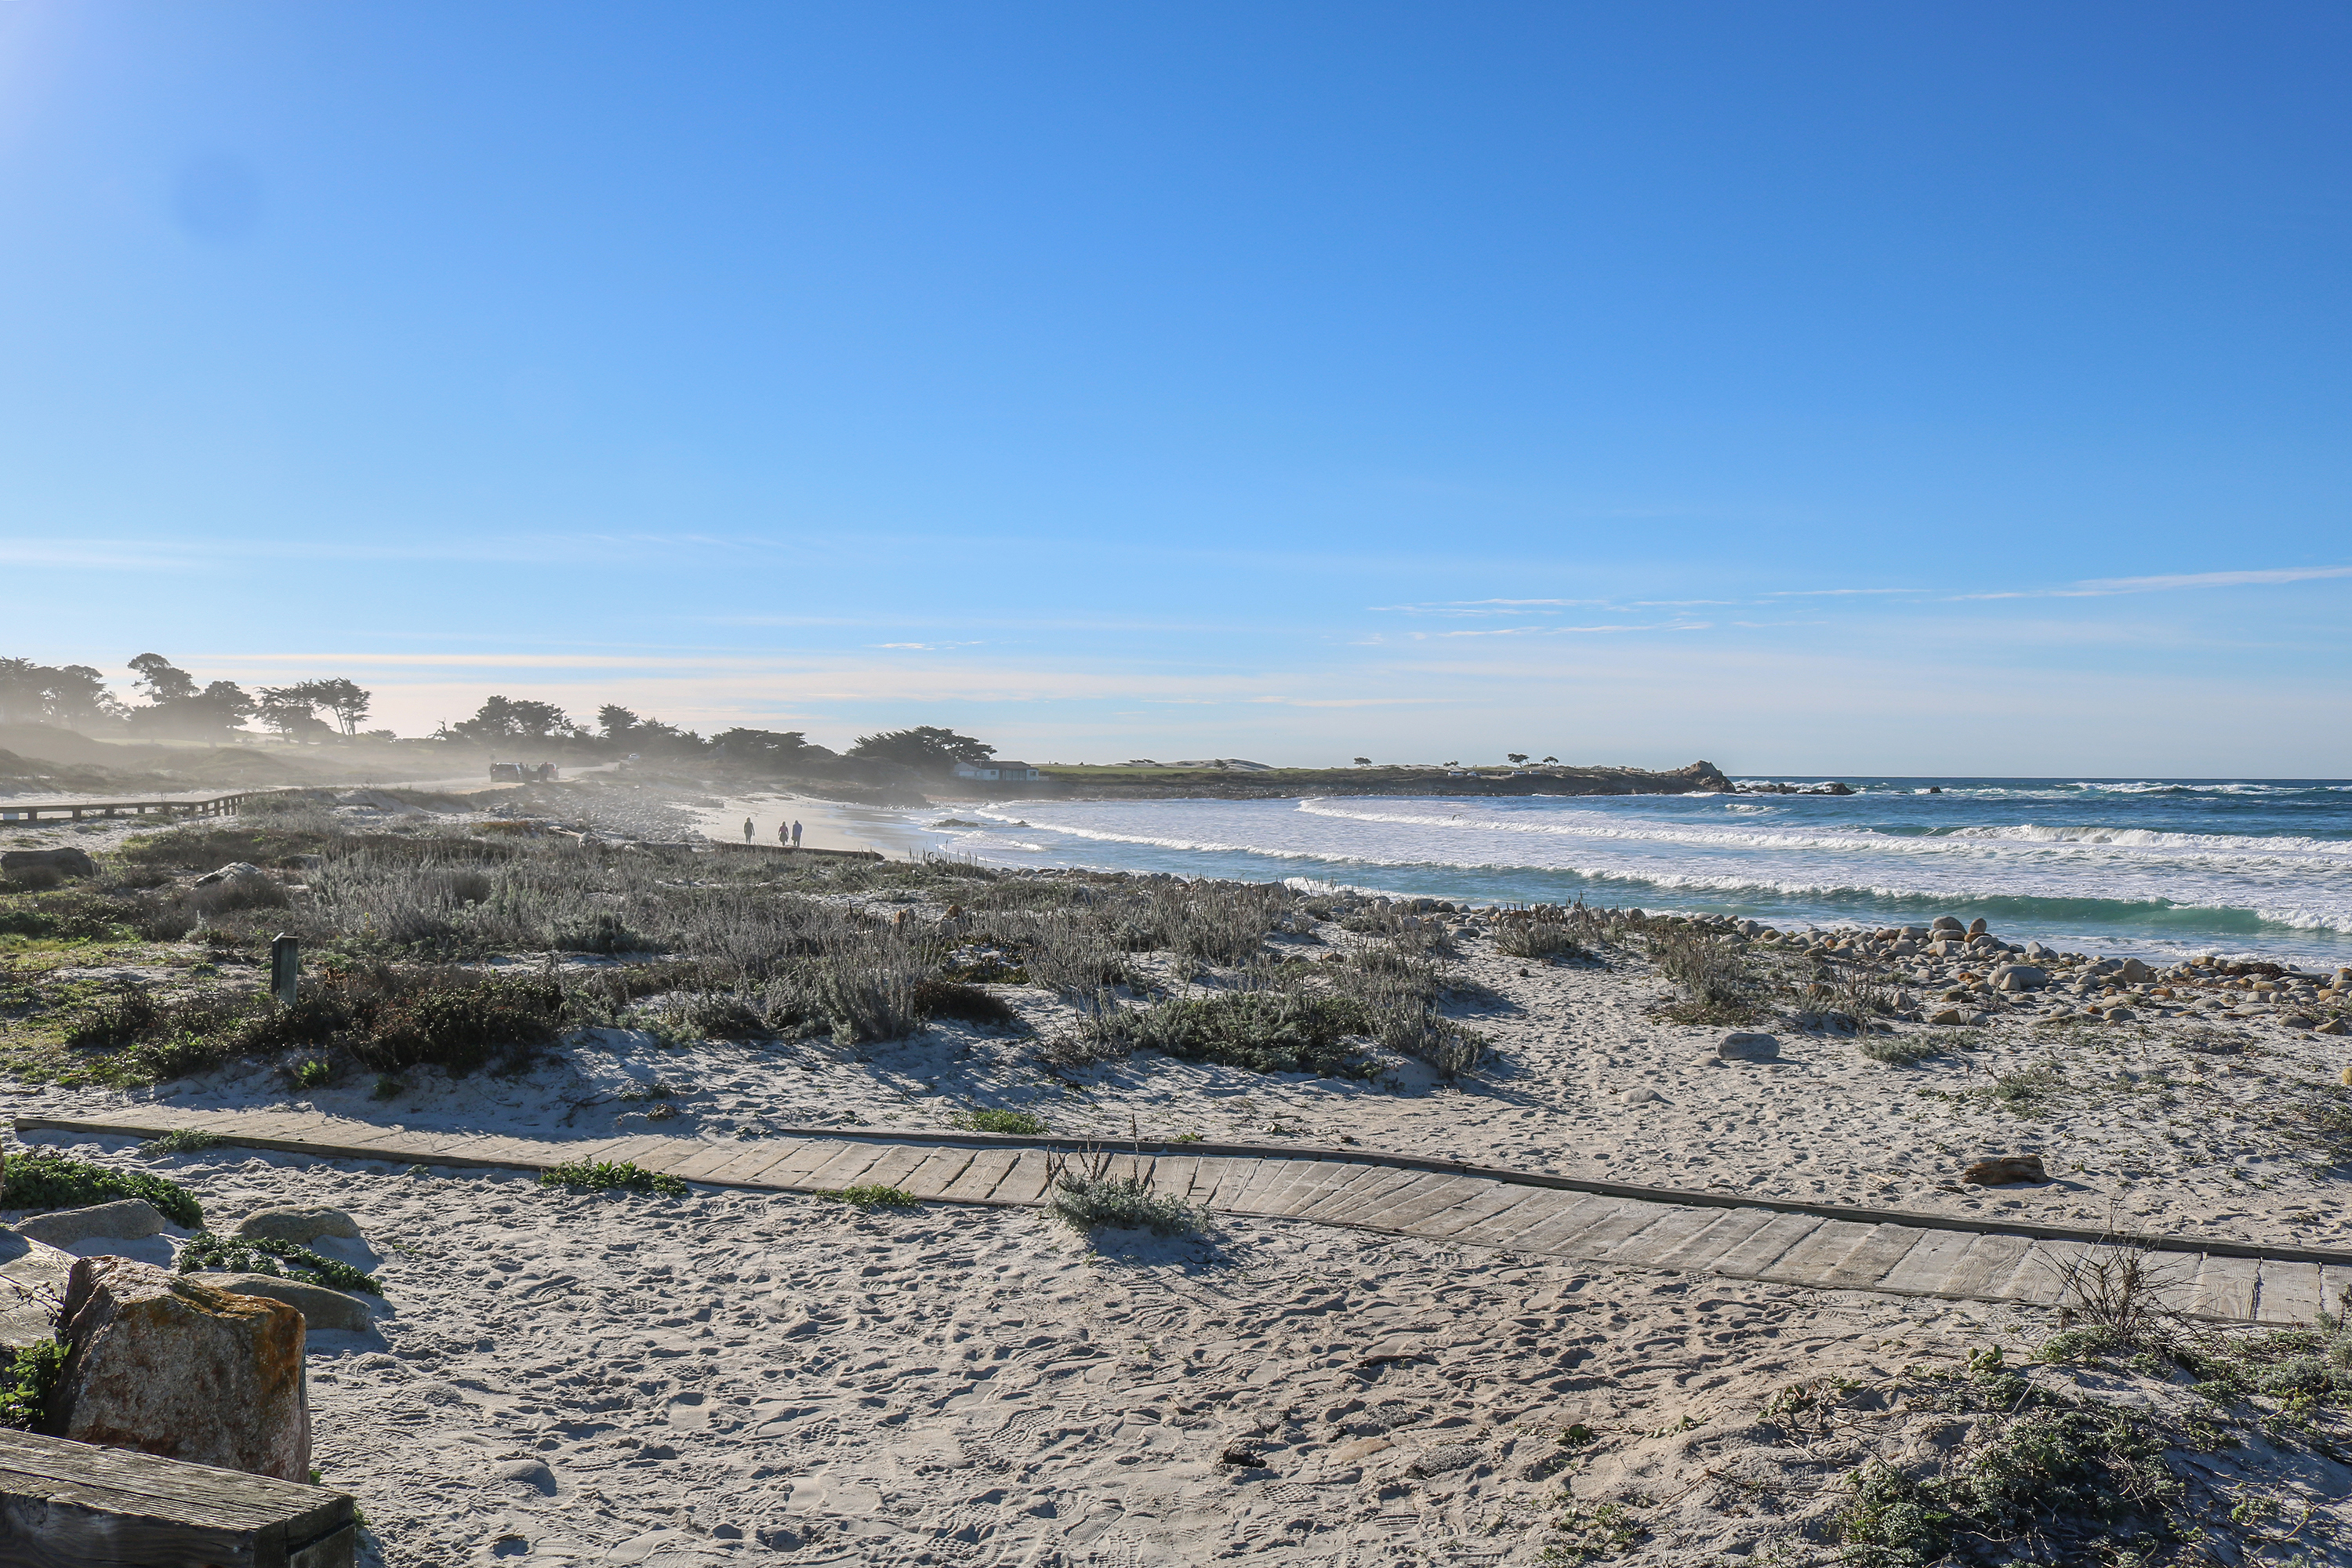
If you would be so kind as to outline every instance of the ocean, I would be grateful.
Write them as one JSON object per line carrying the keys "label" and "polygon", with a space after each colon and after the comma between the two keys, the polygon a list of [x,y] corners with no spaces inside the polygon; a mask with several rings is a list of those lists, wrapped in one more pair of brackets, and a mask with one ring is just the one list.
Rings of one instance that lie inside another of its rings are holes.
{"label": "ocean", "polygon": [[1587,903],[1730,914],[1783,926],[1919,923],[1937,915],[1984,919],[2000,934],[2100,953],[2263,955],[2332,965],[2352,963],[2352,783],[2341,781],[1847,778],[1851,796],[1328,797],[1276,800],[1022,801],[936,811],[920,823],[952,817],[981,826],[927,832],[936,849],[1003,866],[1076,866],[1344,887],[1485,903]]}

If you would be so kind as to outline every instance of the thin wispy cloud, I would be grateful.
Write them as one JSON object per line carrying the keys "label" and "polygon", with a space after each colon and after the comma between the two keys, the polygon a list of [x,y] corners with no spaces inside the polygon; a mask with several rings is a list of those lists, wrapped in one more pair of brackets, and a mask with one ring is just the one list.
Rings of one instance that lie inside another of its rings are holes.
{"label": "thin wispy cloud", "polygon": [[1767,599],[1803,596],[1829,597],[1896,595],[1917,593],[1923,590],[1906,587],[1842,587],[1815,589],[1769,591],[1762,596]]}
{"label": "thin wispy cloud", "polygon": [[1989,600],[2045,597],[2095,597],[2184,590],[2274,585],[2352,577],[2352,565],[2253,569],[2086,580],[2064,586],[1978,593],[1950,596],[1957,601]]}
{"label": "thin wispy cloud", "polygon": [[1660,623],[1626,623],[1572,626],[1527,626],[1494,628],[1468,628],[1443,631],[1407,633],[1414,641],[1455,638],[1602,634],[1654,631],[1695,631],[1711,629],[1713,622],[1678,620]]}
{"label": "thin wispy cloud", "polygon": [[1519,615],[1545,609],[1576,607],[1606,607],[1610,601],[1600,599],[1533,598],[1529,599],[1489,598],[1486,599],[1376,605],[1367,607],[1371,612],[1466,616]]}

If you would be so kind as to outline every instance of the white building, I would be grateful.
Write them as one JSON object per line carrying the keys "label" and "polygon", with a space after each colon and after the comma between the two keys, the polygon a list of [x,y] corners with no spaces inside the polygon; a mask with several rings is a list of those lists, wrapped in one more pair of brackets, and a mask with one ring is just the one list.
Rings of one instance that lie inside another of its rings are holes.
{"label": "white building", "polygon": [[993,759],[979,763],[959,761],[953,765],[953,773],[957,778],[983,782],[1024,782],[1036,780],[1041,776],[1037,769],[1021,762],[1000,759]]}

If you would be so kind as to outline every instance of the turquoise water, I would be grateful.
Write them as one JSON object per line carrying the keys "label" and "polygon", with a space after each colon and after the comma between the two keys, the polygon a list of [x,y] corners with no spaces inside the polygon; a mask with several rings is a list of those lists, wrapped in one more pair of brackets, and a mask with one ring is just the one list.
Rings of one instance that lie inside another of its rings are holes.
{"label": "turquoise water", "polygon": [[1264,880],[1290,879],[1486,902],[1586,902],[1727,913],[1783,925],[1916,922],[1938,914],[1984,918],[2000,932],[2102,952],[2259,953],[2352,963],[2352,781],[1930,779],[1846,777],[1850,796],[1324,797],[1300,800],[1037,801],[943,812],[985,826],[933,832],[938,848],[1006,866],[1076,865]]}

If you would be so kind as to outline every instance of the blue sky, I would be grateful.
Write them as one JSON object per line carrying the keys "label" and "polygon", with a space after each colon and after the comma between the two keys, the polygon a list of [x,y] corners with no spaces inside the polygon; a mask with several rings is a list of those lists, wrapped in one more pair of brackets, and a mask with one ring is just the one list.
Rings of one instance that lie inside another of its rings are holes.
{"label": "blue sky", "polygon": [[2352,348],[2352,13],[2326,5],[1048,5],[18,4],[0,10],[0,652],[120,668],[152,648],[213,679],[352,675],[404,733],[467,714],[489,691],[846,739],[875,727],[947,722],[1037,760],[1234,754],[1298,763],[1536,754],[1671,766],[1704,755],[1734,771],[2352,775],[2352,530],[2346,521]]}

